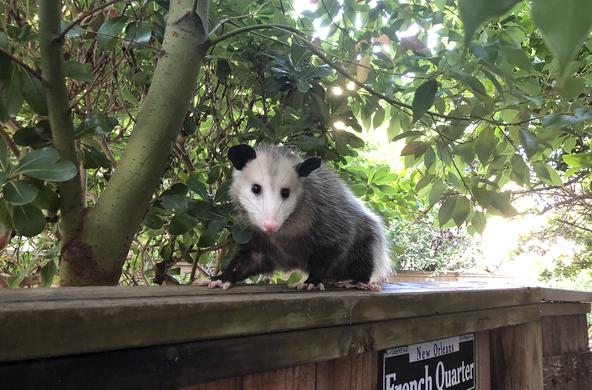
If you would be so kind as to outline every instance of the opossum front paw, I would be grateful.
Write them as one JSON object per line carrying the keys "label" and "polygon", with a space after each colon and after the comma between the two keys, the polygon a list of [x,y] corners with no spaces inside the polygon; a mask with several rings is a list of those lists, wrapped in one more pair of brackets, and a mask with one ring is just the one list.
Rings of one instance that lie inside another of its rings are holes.
{"label": "opossum front paw", "polygon": [[381,287],[379,283],[374,282],[364,283],[363,282],[359,282],[354,286],[358,289],[366,291],[378,292],[381,291]]}
{"label": "opossum front paw", "polygon": [[310,290],[308,291],[315,290],[324,291],[325,287],[323,283],[319,283],[315,285],[314,283],[308,283],[302,282],[304,283],[300,283],[288,284],[289,289],[290,288],[294,288],[298,290]]}
{"label": "opossum front paw", "polygon": [[230,282],[225,282],[221,280],[212,280],[208,278],[204,279],[199,279],[193,282],[194,285],[202,286],[206,286],[209,288],[214,288],[219,287],[225,290],[231,287],[232,283]]}
{"label": "opossum front paw", "polygon": [[362,282],[354,283],[350,280],[345,280],[347,281],[340,281],[334,284],[338,287],[347,288],[353,288],[365,291],[372,291],[374,292],[381,291],[381,285],[375,282],[367,282],[369,283]]}

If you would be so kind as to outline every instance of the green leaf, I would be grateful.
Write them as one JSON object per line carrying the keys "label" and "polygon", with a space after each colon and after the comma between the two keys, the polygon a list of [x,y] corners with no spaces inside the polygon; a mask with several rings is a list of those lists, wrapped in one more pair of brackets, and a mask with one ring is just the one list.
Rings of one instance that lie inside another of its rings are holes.
{"label": "green leaf", "polygon": [[526,153],[527,157],[531,158],[534,154],[535,155],[538,149],[538,140],[536,134],[529,130],[520,129],[520,137],[521,143]]}
{"label": "green leaf", "polygon": [[39,209],[29,204],[27,205],[14,207],[13,216],[14,224],[17,231],[22,235],[29,237],[35,236],[44,230],[46,222],[44,215]]}
{"label": "green leaf", "polygon": [[215,73],[216,75],[219,79],[221,83],[226,83],[228,79],[232,72],[232,69],[229,62],[225,59],[221,58],[216,61],[216,66]]}
{"label": "green leaf", "polygon": [[165,211],[159,207],[151,207],[148,211],[142,223],[150,229],[157,230],[163,227],[163,220],[161,215]]}
{"label": "green leaf", "polygon": [[[82,36],[85,32],[85,31],[80,25],[76,25],[66,33],[66,37],[71,38],[76,38]],[[70,24],[71,24],[71,22],[67,20],[61,20],[60,24],[62,33]]]}
{"label": "green leaf", "polygon": [[23,104],[22,82],[21,80],[23,77],[18,67],[14,66],[9,68],[11,68],[6,80],[0,83],[0,121],[8,121],[13,116],[17,115],[21,109]]}
{"label": "green leaf", "polygon": [[168,229],[171,234],[175,235],[179,235],[184,234],[191,231],[199,223],[198,219],[186,213],[181,213],[175,215],[170,221]]}
{"label": "green leaf", "polygon": [[329,122],[329,108],[327,104],[323,98],[316,93],[313,92],[309,94],[311,100],[312,108],[311,106],[312,111],[317,118],[320,119],[321,123],[325,126],[327,126]]}
{"label": "green leaf", "polygon": [[469,215],[471,211],[471,206],[470,202],[467,198],[463,196],[459,196],[456,201],[452,217],[457,226],[460,227],[465,221]]}
{"label": "green leaf", "polygon": [[198,242],[198,247],[207,247],[215,244],[221,231],[226,224],[226,220],[218,219],[214,219],[216,220],[208,221],[206,229],[202,233]]}
{"label": "green leaf", "polygon": [[251,241],[253,235],[253,231],[251,229],[243,227],[238,225],[235,225],[231,227],[231,233],[234,240],[237,244],[245,244]]}
{"label": "green leaf", "polygon": [[4,198],[10,203],[14,205],[23,205],[28,204],[34,201],[38,195],[38,190],[35,186],[23,181],[18,180],[14,181],[9,181],[4,185],[3,190]]}
{"label": "green leaf", "polygon": [[[9,80],[12,74],[13,70],[12,64],[12,60],[9,56],[2,52],[0,52],[0,84]],[[2,31],[0,31],[0,47],[5,50],[9,51],[9,47],[8,38],[6,34]]]}
{"label": "green leaf", "polygon": [[101,136],[109,134],[118,124],[118,120],[112,117],[110,117],[102,113],[95,113],[90,115],[83,121],[78,125],[75,131],[75,137],[77,138],[89,136]]}
{"label": "green leaf", "polygon": [[471,75],[461,72],[454,72],[455,77],[462,82],[472,90],[476,95],[486,96],[487,92],[484,85],[475,77]]}
{"label": "green leaf", "polygon": [[556,186],[562,186],[562,181],[556,170],[552,168],[546,164],[542,162],[536,162],[532,164],[536,174],[539,179],[544,183]]}
{"label": "green leaf", "polygon": [[69,180],[76,176],[78,173],[77,167],[69,161],[60,161],[48,166],[38,166],[32,167],[31,165],[28,169],[20,171],[22,174],[41,180],[53,182],[64,182]]}
{"label": "green leaf", "polygon": [[530,185],[530,171],[524,160],[520,155],[517,154],[512,157],[511,162],[511,177],[514,181],[520,185]]}
{"label": "green leaf", "polygon": [[58,211],[60,203],[58,194],[54,191],[46,186],[42,185],[36,185],[39,193],[33,204],[40,209],[54,212]]}
{"label": "green leaf", "polygon": [[117,16],[119,17],[109,18],[102,24],[97,32],[97,43],[99,47],[106,48],[113,48],[115,45],[119,36],[123,30],[126,24],[127,20],[126,16]]}
{"label": "green leaf", "polygon": [[473,35],[484,22],[494,17],[497,17],[503,14],[520,1],[521,0],[459,0],[459,8],[460,16],[464,26],[465,36],[465,42],[468,44]]}
{"label": "green leaf", "polygon": [[439,210],[438,214],[438,218],[440,226],[444,226],[452,217],[455,209],[456,201],[458,197],[450,197],[444,201]]}
{"label": "green leaf", "polygon": [[15,132],[13,139],[15,143],[20,146],[29,146],[34,148],[38,148],[51,145],[52,140],[50,124],[48,120],[40,120],[38,123],[31,127],[22,128]]}
{"label": "green leaf", "polygon": [[209,198],[209,196],[206,184],[201,181],[196,173],[191,173],[186,183],[187,187],[198,195],[205,200]]}
{"label": "green leaf", "polygon": [[134,21],[128,24],[126,28],[125,39],[130,42],[137,44],[134,46],[146,45],[149,43],[152,36],[152,31],[150,23],[145,21],[137,22]]}
{"label": "green leaf", "polygon": [[544,40],[549,49],[559,64],[559,75],[560,85],[564,81],[567,75],[568,65],[575,59],[577,54],[580,50],[592,27],[592,9],[589,0],[534,0],[532,7],[532,15],[535,22],[542,34]]}
{"label": "green leaf", "polygon": [[372,119],[372,125],[375,129],[379,127],[383,122],[385,118],[385,109],[378,105]]}
{"label": "green leaf", "polygon": [[499,142],[495,136],[493,128],[488,126],[481,132],[476,141],[475,148],[479,159],[483,165],[487,165],[493,151]]}
{"label": "green leaf", "polygon": [[561,89],[561,93],[563,97],[569,100],[577,98],[581,94],[585,91],[586,87],[586,82],[583,77],[568,77],[565,82]]}
{"label": "green leaf", "polygon": [[481,212],[476,212],[473,216],[471,223],[475,230],[481,234],[484,232],[486,225],[487,220],[485,214]]}
{"label": "green leaf", "polygon": [[53,148],[48,147],[41,149],[35,150],[23,157],[12,174],[23,174],[41,180],[57,182],[63,182],[69,180],[77,175],[78,171],[75,165],[68,161],[59,161],[59,153]]}
{"label": "green leaf", "polygon": [[215,219],[218,215],[215,208],[211,202],[207,201],[198,201],[190,200],[188,203],[188,214],[197,218],[204,221]]}
{"label": "green leaf", "polygon": [[312,90],[312,84],[304,80],[301,79],[297,81],[297,89],[302,93],[307,93],[311,88]]}
{"label": "green leaf", "polygon": [[580,153],[564,155],[562,157],[563,161],[570,165],[571,167],[578,168],[584,168],[588,169],[592,168],[592,152],[586,152],[584,153]]}
{"label": "green leaf", "polygon": [[177,214],[184,213],[188,208],[188,202],[186,197],[188,190],[187,185],[180,183],[176,183],[164,192],[162,194],[160,198],[160,202],[163,207],[167,210],[174,212]]}
{"label": "green leaf", "polygon": [[64,68],[65,76],[78,81],[84,82],[88,82],[93,81],[94,78],[92,74],[90,66],[87,64],[83,64],[73,61],[65,61],[64,64]]}
{"label": "green leaf", "polygon": [[0,137],[0,170],[6,172],[8,168],[8,160],[7,147],[5,142],[3,138]]}
{"label": "green leaf", "polygon": [[438,82],[434,79],[430,79],[418,87],[415,92],[412,104],[413,116],[412,124],[420,119],[433,105],[438,88]]}
{"label": "green leaf", "polygon": [[443,193],[445,188],[443,180],[439,179],[437,182],[433,184],[428,197],[429,203],[430,207],[431,206],[437,203],[440,199]]}
{"label": "green leaf", "polygon": [[82,146],[83,154],[83,162],[84,168],[88,169],[107,168],[111,168],[111,162],[103,152],[92,146],[83,144]]}
{"label": "green leaf", "polygon": [[403,148],[400,155],[402,156],[406,156],[413,155],[418,156],[424,153],[427,149],[429,145],[427,143],[420,141],[411,141]]}
{"label": "green leaf", "polygon": [[425,133],[421,131],[406,131],[396,136],[391,139],[392,143],[402,139],[409,138],[416,138],[421,136]]}
{"label": "green leaf", "polygon": [[27,72],[23,72],[21,80],[22,82],[22,92],[25,100],[34,112],[40,115],[46,116],[48,113],[46,98],[45,92],[42,84],[39,80]]}
{"label": "green leaf", "polygon": [[43,266],[40,273],[41,279],[41,287],[51,287],[54,277],[57,273],[58,268],[57,267],[56,263],[54,260],[50,260],[45,266]]}

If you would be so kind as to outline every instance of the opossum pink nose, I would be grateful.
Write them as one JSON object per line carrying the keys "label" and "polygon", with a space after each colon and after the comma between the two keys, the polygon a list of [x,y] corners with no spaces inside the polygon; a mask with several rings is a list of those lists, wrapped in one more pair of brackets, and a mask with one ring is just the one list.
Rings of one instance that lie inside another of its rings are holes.
{"label": "opossum pink nose", "polygon": [[279,230],[279,224],[274,220],[265,220],[263,224],[264,230],[268,232],[275,232]]}

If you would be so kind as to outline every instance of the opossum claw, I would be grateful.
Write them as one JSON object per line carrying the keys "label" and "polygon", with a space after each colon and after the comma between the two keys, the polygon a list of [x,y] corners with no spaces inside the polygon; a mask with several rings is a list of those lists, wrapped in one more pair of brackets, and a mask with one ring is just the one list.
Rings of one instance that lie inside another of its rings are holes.
{"label": "opossum claw", "polygon": [[366,291],[378,292],[381,291],[381,287],[379,283],[373,282],[365,283],[359,282],[355,287],[358,289]]}
{"label": "opossum claw", "polygon": [[206,286],[209,288],[214,288],[219,287],[225,290],[231,287],[232,283],[227,281],[227,282],[220,280],[203,279],[199,279],[193,282],[194,285],[202,286]]}
{"label": "opossum claw", "polygon": [[212,280],[208,278],[203,278],[205,279],[198,279],[193,282],[193,285],[202,286],[208,286],[212,281]]}
{"label": "opossum claw", "polygon": [[365,291],[371,291],[376,292],[381,291],[381,287],[379,283],[374,282],[370,282],[366,283],[362,282],[354,283],[350,280],[346,280],[344,281],[340,281],[336,283],[335,282],[335,286],[345,288],[353,288]]}
{"label": "opossum claw", "polygon": [[288,284],[289,289],[290,288],[294,288],[298,290],[310,290],[308,291],[314,290],[325,291],[325,287],[323,283],[319,283],[316,285],[313,283],[294,283],[292,284]]}

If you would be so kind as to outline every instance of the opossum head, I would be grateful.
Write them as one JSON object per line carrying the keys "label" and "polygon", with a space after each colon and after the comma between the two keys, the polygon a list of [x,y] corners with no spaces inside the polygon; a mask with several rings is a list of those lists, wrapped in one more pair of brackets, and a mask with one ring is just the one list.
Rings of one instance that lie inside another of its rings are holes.
{"label": "opossum head", "polygon": [[233,179],[230,192],[233,199],[238,202],[252,224],[265,233],[274,233],[281,229],[282,225],[295,210],[303,194],[303,182],[310,173],[320,167],[321,163],[320,158],[310,158],[303,161],[287,150],[274,146],[262,146],[255,149],[250,146],[242,144],[229,148],[228,157],[234,166]]}

